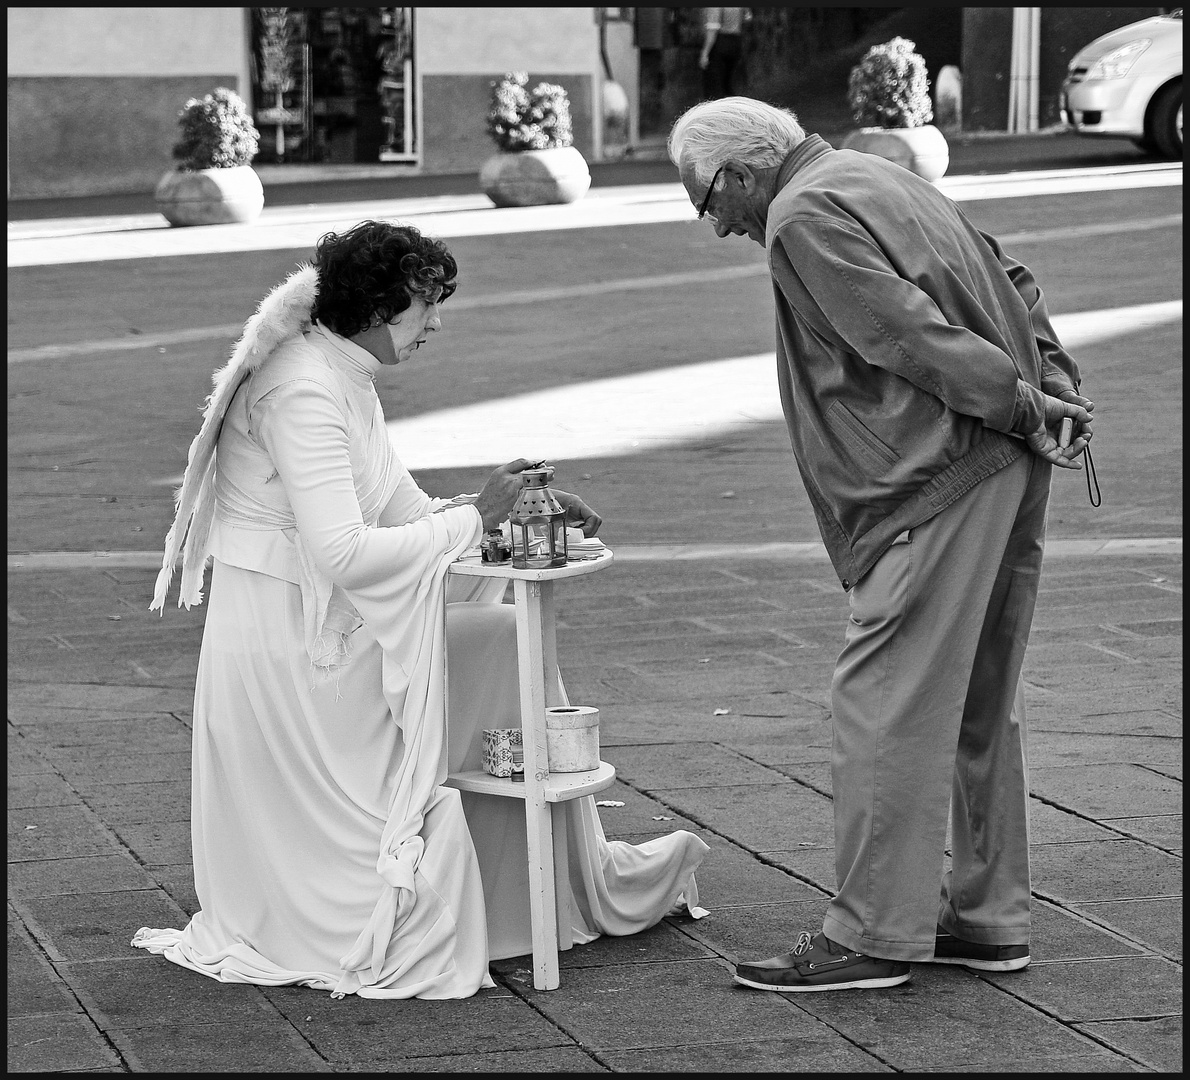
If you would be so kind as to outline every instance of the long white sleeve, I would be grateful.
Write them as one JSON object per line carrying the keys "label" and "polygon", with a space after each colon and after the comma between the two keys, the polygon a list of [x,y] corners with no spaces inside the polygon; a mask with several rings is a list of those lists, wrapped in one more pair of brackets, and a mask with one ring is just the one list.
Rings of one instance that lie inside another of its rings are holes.
{"label": "long white sleeve", "polygon": [[311,380],[294,380],[272,390],[253,408],[253,426],[259,441],[271,457],[294,514],[297,530],[316,565],[336,584],[350,592],[376,584],[396,573],[418,579],[446,551],[477,542],[482,534],[482,519],[473,506],[465,505],[430,514],[431,500],[415,486],[399,486],[404,507],[413,513],[425,498],[425,515],[401,525],[368,527],[363,520],[353,478],[350,435],[344,410],[327,389]]}
{"label": "long white sleeve", "polygon": [[402,468],[400,476],[393,494],[381,512],[379,522],[381,526],[399,526],[419,519],[434,511],[442,501],[431,497],[420,488],[409,473]]}

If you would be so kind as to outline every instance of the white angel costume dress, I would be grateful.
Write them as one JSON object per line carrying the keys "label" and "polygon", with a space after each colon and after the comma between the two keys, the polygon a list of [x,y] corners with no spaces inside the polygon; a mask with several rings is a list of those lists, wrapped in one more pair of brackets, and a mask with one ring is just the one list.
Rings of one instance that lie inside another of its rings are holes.
{"label": "white angel costume dress", "polygon": [[[446,502],[423,493],[392,450],[373,382],[381,364],[361,347],[309,321],[318,275],[304,266],[264,300],[216,382],[191,452],[152,607],[163,607],[178,552],[183,552],[180,604],[200,603],[205,564],[213,556],[211,591],[199,663],[193,715],[192,846],[199,910],[184,929],[141,928],[131,943],[222,982],[308,985],[340,996],[462,998],[492,984],[487,962],[532,952],[524,813],[521,801],[461,792],[443,785],[448,770],[479,766],[481,728],[520,726],[514,608],[501,602],[505,582],[445,580],[448,565],[480,540],[483,523],[467,496]],[[694,872],[709,849],[695,834],[681,830],[640,845],[606,841],[592,796],[566,803],[573,941],[638,932],[681,910],[700,917]],[[451,714],[447,739],[444,656],[449,648]]]}

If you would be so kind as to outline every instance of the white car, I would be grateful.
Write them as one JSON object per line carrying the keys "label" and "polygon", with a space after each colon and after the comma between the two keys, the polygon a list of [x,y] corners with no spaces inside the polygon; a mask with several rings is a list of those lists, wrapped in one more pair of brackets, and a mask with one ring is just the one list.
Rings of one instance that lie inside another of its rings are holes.
{"label": "white car", "polygon": [[1143,149],[1170,159],[1182,159],[1182,8],[1171,12],[1136,22],[1099,37],[1079,51],[1071,61],[1062,88],[1060,105],[1063,122],[1081,135],[1127,137]]}

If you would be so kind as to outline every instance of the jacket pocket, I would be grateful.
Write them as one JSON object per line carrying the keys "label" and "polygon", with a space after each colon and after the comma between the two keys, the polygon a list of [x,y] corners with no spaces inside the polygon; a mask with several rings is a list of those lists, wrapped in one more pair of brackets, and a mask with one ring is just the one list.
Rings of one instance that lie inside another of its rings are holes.
{"label": "jacket pocket", "polygon": [[835,400],[826,412],[826,422],[847,447],[874,467],[885,470],[896,464],[901,458],[897,453],[868,429],[847,407],[841,400]]}

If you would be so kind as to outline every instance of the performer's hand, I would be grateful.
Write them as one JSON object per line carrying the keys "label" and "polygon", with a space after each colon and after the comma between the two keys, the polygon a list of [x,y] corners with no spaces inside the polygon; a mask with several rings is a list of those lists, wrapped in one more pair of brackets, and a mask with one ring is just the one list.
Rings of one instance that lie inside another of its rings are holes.
{"label": "performer's hand", "polygon": [[551,492],[565,510],[566,524],[575,524],[582,528],[584,536],[589,538],[595,536],[602,523],[602,517],[588,506],[581,498],[573,494],[551,487]]}
{"label": "performer's hand", "polygon": [[507,519],[522,487],[522,482],[519,473],[535,463],[527,459],[519,458],[495,470],[476,499],[475,506],[481,515],[485,531],[499,528],[502,522]]}

